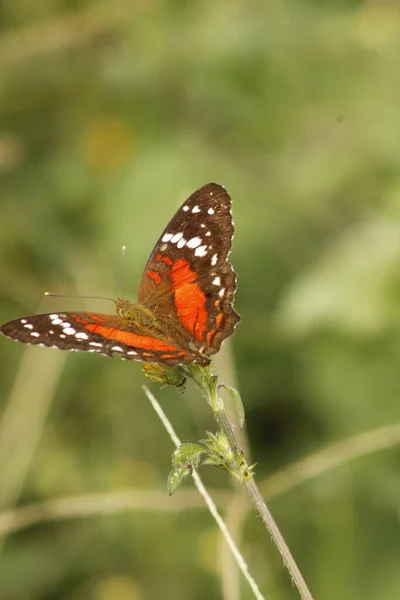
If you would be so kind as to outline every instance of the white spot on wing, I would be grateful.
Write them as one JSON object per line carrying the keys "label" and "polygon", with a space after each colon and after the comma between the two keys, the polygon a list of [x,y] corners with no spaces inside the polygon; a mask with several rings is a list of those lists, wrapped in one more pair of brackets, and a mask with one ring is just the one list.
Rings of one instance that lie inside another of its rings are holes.
{"label": "white spot on wing", "polygon": [[27,320],[25,319],[21,319],[21,323],[24,324],[28,323],[27,322]]}
{"label": "white spot on wing", "polygon": [[217,285],[217,286],[221,285],[221,281],[220,277],[215,277],[213,281],[212,280],[213,285]]}
{"label": "white spot on wing", "polygon": [[94,342],[93,341],[88,343],[90,344],[88,345],[102,348],[103,346],[103,344],[102,343]]}
{"label": "white spot on wing", "polygon": [[196,248],[200,245],[202,241],[201,238],[197,237],[193,237],[195,238],[192,238],[186,243],[187,247],[192,248]]}
{"label": "white spot on wing", "polygon": [[64,339],[66,337],[65,334],[60,334],[60,337]]}
{"label": "white spot on wing", "polygon": [[207,232],[206,233],[205,235],[208,237],[211,236],[211,232],[209,231]]}
{"label": "white spot on wing", "polygon": [[215,211],[214,209],[210,207],[207,212],[208,212],[208,214],[212,215],[216,212]]}
{"label": "white spot on wing", "polygon": [[218,294],[221,298],[224,296],[225,292],[225,288],[221,288]]}
{"label": "white spot on wing", "polygon": [[63,323],[62,319],[59,318],[58,315],[52,315],[55,317],[52,321],[52,324],[55,325],[59,325]]}
{"label": "white spot on wing", "polygon": [[171,243],[176,243],[183,237],[183,233],[181,232],[177,232],[171,239]]}
{"label": "white spot on wing", "polygon": [[33,325],[28,323],[23,326],[28,329],[33,329]]}
{"label": "white spot on wing", "polygon": [[76,330],[74,328],[70,327],[64,327],[63,332],[67,335],[74,335],[76,334]]}
{"label": "white spot on wing", "polygon": [[216,254],[214,254],[211,260],[211,265],[214,266],[216,265],[218,259],[218,255]]}
{"label": "white spot on wing", "polygon": [[189,207],[186,205],[182,207],[182,210],[186,212],[187,211],[189,210]]}
{"label": "white spot on wing", "polygon": [[167,246],[167,244],[165,243],[160,246],[160,251],[162,251],[162,252],[166,250]]}
{"label": "white spot on wing", "polygon": [[192,212],[193,213],[199,213],[200,211],[200,209],[198,205],[197,205],[193,207]]}
{"label": "white spot on wing", "polygon": [[62,325],[63,328],[70,328],[71,326],[71,324],[66,322],[63,322]]}
{"label": "white spot on wing", "polygon": [[199,246],[195,251],[195,256],[202,257],[206,256],[207,252],[207,246],[205,245],[201,246]]}
{"label": "white spot on wing", "polygon": [[116,351],[118,351],[123,352],[123,348],[122,348],[119,346],[113,346],[111,349],[111,350]]}
{"label": "white spot on wing", "polygon": [[165,233],[161,241],[164,242],[169,242],[173,236],[173,234]]}
{"label": "white spot on wing", "polygon": [[186,244],[186,240],[185,238],[181,238],[181,239],[177,244],[177,248],[183,248]]}
{"label": "white spot on wing", "polygon": [[50,318],[51,320],[58,319],[59,317],[59,315],[57,314],[50,314]]}
{"label": "white spot on wing", "polygon": [[130,352],[129,350],[127,354],[130,355],[135,355],[139,354],[135,351],[131,350]]}
{"label": "white spot on wing", "polygon": [[88,335],[84,332],[77,332],[75,336],[77,339],[86,340],[88,339]]}
{"label": "white spot on wing", "polygon": [[201,228],[205,228],[206,226],[203,222],[200,226]]}
{"label": "white spot on wing", "polygon": [[36,337],[40,337],[40,334],[36,332],[31,332],[31,336]]}

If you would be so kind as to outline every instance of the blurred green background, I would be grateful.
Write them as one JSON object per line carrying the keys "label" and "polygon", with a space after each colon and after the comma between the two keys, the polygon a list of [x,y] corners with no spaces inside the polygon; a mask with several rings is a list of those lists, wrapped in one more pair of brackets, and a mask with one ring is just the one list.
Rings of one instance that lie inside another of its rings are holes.
{"label": "blurred green background", "polygon": [[[400,596],[400,373],[400,8],[395,2],[275,0],[266,2],[221,0],[161,1],[4,0],[0,6],[0,313],[2,322],[32,313],[74,309],[111,310],[111,305],[97,300],[43,299],[43,292],[117,296],[122,244],[127,244],[123,293],[134,300],[142,268],[163,227],[186,196],[209,180],[224,184],[232,196],[236,233],[231,257],[239,280],[236,307],[243,320],[214,363],[223,380],[240,388],[247,415],[247,435],[260,486],[316,600],[397,600]],[[217,529],[189,480],[172,500],[165,494],[172,444],[140,388],[145,379],[137,364],[96,356],[25,347],[0,339],[0,531],[0,600],[137,600],[163,598],[179,600],[249,599],[253,596],[222,548]],[[252,573],[268,600],[299,598],[259,519],[239,501],[243,491],[234,489],[226,473],[208,468],[200,473],[235,533]],[[195,441],[215,428],[209,409],[190,387],[185,394],[153,388],[182,440]],[[299,465],[295,462],[321,451],[319,455]]]}

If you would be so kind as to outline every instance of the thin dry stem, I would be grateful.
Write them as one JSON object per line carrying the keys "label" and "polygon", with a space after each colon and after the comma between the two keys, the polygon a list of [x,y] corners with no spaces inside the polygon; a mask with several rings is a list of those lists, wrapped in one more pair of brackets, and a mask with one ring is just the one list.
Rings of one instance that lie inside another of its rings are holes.
{"label": "thin dry stem", "polygon": [[[276,546],[289,573],[303,600],[313,600],[313,597],[302,575],[292,554],[281,533],[277,524],[265,503],[253,476],[244,480],[243,484],[256,509],[264,523],[273,541]],[[227,419],[223,410],[220,405],[214,412],[215,419],[229,441],[233,454],[237,454],[240,449],[232,427]],[[215,405],[214,401],[210,401],[211,406]]]}
{"label": "thin dry stem", "polygon": [[[232,352],[232,345],[231,340],[226,340],[224,343],[223,351],[218,353],[213,359],[213,363],[215,370],[219,375],[219,380],[222,382],[228,382],[231,387],[237,388],[238,386],[237,377]],[[225,405],[225,410],[230,423],[234,424],[237,439],[241,449],[248,460],[251,461],[251,451],[247,435],[245,426],[241,429],[239,425],[236,411],[229,397]],[[227,397],[229,395],[225,393]]]}
{"label": "thin dry stem", "polygon": [[[225,506],[225,520],[227,527],[236,543],[240,548],[244,524],[248,514],[252,506],[247,496],[237,492],[232,494]],[[219,550],[221,571],[223,598],[227,600],[240,600],[240,584],[237,567],[232,555],[221,537]]]}
{"label": "thin dry stem", "polygon": [[[240,600],[240,578],[236,563],[222,536],[220,536],[219,549],[219,560],[222,588],[222,596],[224,600]],[[225,520],[227,527],[236,543],[240,547],[241,532],[245,517],[250,509],[250,504],[247,497],[236,491],[226,505]],[[219,373],[221,381],[228,381],[233,388],[238,388],[237,374],[232,352],[232,343],[229,339],[224,342],[223,351],[215,355],[213,362],[215,370]],[[240,428],[236,411],[229,397],[226,406],[226,411],[229,422],[234,424],[236,435],[240,446],[247,460],[251,462],[251,452],[246,431],[246,427]]]}
{"label": "thin dry stem", "polygon": [[[162,491],[132,488],[117,490],[112,492],[87,494],[56,499],[29,505],[16,509],[6,511],[0,514],[0,534],[5,536],[22,529],[41,523],[66,520],[77,518],[93,517],[99,515],[111,514],[128,511],[175,512],[185,510],[204,510],[204,503],[199,496],[198,491],[186,489],[170,498]],[[233,494],[224,490],[213,490],[214,500],[219,507],[224,508]]]}
{"label": "thin dry stem", "polygon": [[[218,513],[216,505],[204,486],[198,473],[194,470],[192,475],[196,486],[200,493],[203,497],[210,511],[234,556],[241,571],[248,582],[252,590],[254,595],[257,600],[265,600],[259,589],[255,581],[250,574],[246,563],[229,532],[224,522]],[[176,447],[180,447],[181,443],[172,426],[155,397],[146,386],[143,386],[145,393]]]}
{"label": "thin dry stem", "polygon": [[[30,505],[0,513],[0,534],[7,535],[27,527],[45,522],[120,512],[126,510],[147,510],[164,511],[186,509],[204,509],[204,503],[199,500],[197,492],[185,489],[166,501],[165,493],[134,488],[98,494],[93,494],[56,499]],[[261,486],[267,499],[275,499],[294,488],[353,460],[381,450],[385,450],[400,444],[400,423],[360,434],[328,447],[297,462],[265,479]],[[222,508],[226,507],[229,502],[238,503],[244,508],[238,511],[233,507],[236,529],[240,529],[239,522],[243,523],[250,508],[247,497],[237,495],[225,490],[215,489],[212,494],[216,505]]]}

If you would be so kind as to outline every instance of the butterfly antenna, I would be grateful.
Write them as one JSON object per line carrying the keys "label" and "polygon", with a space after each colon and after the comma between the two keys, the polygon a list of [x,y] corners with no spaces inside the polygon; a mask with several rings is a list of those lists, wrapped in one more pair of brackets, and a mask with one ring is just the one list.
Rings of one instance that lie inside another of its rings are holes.
{"label": "butterfly antenna", "polygon": [[73,295],[57,294],[49,292],[44,292],[45,297],[46,296],[59,298],[63,298],[84,299],[95,299],[111,301],[111,302],[115,303],[115,299],[114,299],[107,297],[91,296],[77,295]]}
{"label": "butterfly antenna", "polygon": [[122,291],[122,282],[123,274],[124,262],[126,250],[126,245],[122,245],[122,252],[121,263],[119,280],[118,287],[118,296],[119,298],[123,298]]}

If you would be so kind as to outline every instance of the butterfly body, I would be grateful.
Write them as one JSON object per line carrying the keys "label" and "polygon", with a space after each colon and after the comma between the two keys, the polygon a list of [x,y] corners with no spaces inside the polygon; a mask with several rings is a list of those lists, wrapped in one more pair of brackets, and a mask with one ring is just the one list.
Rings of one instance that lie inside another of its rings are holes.
{"label": "butterfly body", "polygon": [[109,356],[117,354],[126,359],[173,365],[195,362],[204,365],[209,363],[211,355],[218,351],[223,340],[231,334],[240,318],[232,307],[236,286],[236,276],[228,260],[233,234],[230,197],[222,186],[212,183],[204,186],[192,194],[173,217],[156,244],[147,263],[140,283],[137,303],[122,299],[116,299],[116,314],[81,312],[67,312],[36,315],[8,322],[0,328],[3,334],[18,341],[63,349],[96,352]]}

